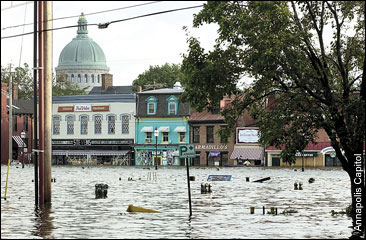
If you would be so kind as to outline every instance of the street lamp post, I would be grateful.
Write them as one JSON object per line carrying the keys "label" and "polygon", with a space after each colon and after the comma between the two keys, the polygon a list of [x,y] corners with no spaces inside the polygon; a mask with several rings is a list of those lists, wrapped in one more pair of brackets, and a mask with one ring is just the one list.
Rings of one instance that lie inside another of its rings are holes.
{"label": "street lamp post", "polygon": [[157,148],[158,138],[159,132],[155,126],[155,128],[154,135],[156,139],[156,145],[155,160],[155,168],[157,171]]}
{"label": "street lamp post", "polygon": [[22,168],[24,168],[24,153],[25,145],[24,141],[26,134],[25,130],[23,128],[23,131],[21,133],[21,138],[23,142],[23,146],[22,144],[23,148],[22,161]]}

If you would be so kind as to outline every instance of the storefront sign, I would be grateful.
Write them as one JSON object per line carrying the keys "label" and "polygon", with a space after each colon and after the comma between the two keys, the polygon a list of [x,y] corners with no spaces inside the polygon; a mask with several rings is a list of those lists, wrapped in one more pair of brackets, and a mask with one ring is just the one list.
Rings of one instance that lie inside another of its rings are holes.
{"label": "storefront sign", "polygon": [[257,129],[237,129],[237,143],[258,143],[259,138],[259,134]]}
{"label": "storefront sign", "polygon": [[100,111],[109,111],[109,106],[108,105],[106,106],[92,106],[92,110],[93,112]]}
{"label": "storefront sign", "polygon": [[198,150],[203,149],[218,150],[223,149],[227,149],[227,145],[195,145],[195,149]]}
{"label": "storefront sign", "polygon": [[[303,153],[304,157],[316,157],[318,153],[316,152],[305,152]],[[298,152],[294,155],[297,157],[302,157],[302,156],[301,152]]]}
{"label": "storefront sign", "polygon": [[73,112],[74,110],[74,106],[59,106],[58,108],[58,112]]}
{"label": "storefront sign", "polygon": [[75,105],[75,112],[83,111],[83,112],[87,111],[91,111],[91,105]]}

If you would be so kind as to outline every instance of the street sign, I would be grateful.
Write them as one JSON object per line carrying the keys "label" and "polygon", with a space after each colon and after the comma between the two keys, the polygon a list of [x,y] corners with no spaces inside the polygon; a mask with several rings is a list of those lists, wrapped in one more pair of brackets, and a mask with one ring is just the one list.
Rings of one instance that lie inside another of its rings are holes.
{"label": "street sign", "polygon": [[187,157],[192,158],[196,157],[195,147],[194,144],[187,144],[185,145],[180,145],[179,148],[179,154],[180,158],[185,158]]}

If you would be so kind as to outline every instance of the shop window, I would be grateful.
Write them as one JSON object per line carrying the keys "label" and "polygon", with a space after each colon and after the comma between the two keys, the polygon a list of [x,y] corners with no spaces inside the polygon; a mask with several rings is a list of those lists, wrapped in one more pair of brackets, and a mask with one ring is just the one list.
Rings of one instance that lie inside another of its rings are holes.
{"label": "shop window", "polygon": [[78,83],[81,83],[81,76],[82,75],[78,74],[78,80],[77,78]]}
{"label": "shop window", "polygon": [[24,116],[23,121],[24,119],[24,131],[26,131],[27,133],[28,129],[28,116]]}
{"label": "shop window", "polygon": [[94,83],[94,74],[92,74],[91,77],[91,83]]}
{"label": "shop window", "polygon": [[74,75],[73,73],[71,76],[71,82],[74,83],[75,82]]}
{"label": "shop window", "polygon": [[87,83],[88,83],[88,78],[86,73],[84,76],[84,82]]}
{"label": "shop window", "polygon": [[13,132],[16,132],[17,130],[17,125],[18,127],[17,120],[17,116],[13,116],[12,118],[13,124]]}

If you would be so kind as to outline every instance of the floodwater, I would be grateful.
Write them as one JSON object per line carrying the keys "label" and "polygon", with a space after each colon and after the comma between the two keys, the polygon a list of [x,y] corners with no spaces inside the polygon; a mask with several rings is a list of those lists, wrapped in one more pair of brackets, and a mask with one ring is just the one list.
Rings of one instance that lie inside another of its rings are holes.
{"label": "floodwater", "polygon": [[[34,204],[34,166],[17,167],[10,166],[7,200],[4,200],[7,166],[1,166],[1,238],[125,238],[181,238],[193,239],[264,238],[274,239],[283,238],[349,238],[352,233],[352,219],[343,214],[332,216],[331,211],[343,211],[351,202],[350,181],[346,172],[339,168],[305,169],[304,173],[300,170],[253,167],[211,168],[190,168],[190,175],[195,176],[196,180],[191,182],[192,217],[189,216],[187,177],[186,167],[161,167],[157,170],[131,166],[95,166],[91,167],[71,166],[52,166],[52,178],[57,179],[52,184],[52,205],[39,210]],[[201,194],[201,183],[206,183],[208,175],[218,174],[232,175],[232,181],[211,181],[212,193]],[[107,198],[95,199],[95,187],[97,183],[109,184]],[[125,211],[129,204],[159,211],[159,213],[130,213]],[[304,190],[294,190],[294,181],[302,181]],[[272,206],[277,208],[278,215],[266,214]],[[270,176],[270,180],[258,184],[252,181]],[[297,210],[297,213],[281,214],[284,210]],[[256,207],[254,214],[250,214],[250,206]],[[316,182],[310,184],[307,179],[314,177]],[[249,182],[245,182],[247,177],[251,178]],[[263,205],[266,209],[263,216]],[[128,181],[132,177],[135,181]]]}

